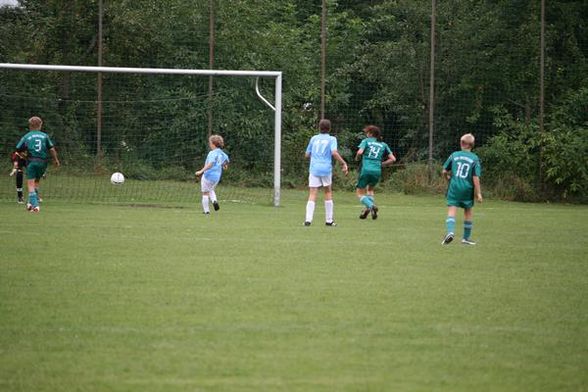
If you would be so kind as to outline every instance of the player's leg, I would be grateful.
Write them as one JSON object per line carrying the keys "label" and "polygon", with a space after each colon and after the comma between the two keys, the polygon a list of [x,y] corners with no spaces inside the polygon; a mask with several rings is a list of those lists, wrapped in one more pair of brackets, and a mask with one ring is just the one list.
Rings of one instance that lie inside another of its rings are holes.
{"label": "player's leg", "polygon": [[379,181],[375,180],[375,182],[368,184],[367,191],[367,196],[371,202],[372,205],[370,209],[371,215],[373,220],[377,219],[379,209],[375,203],[374,199],[375,193],[375,184]]}
{"label": "player's leg", "polygon": [[16,175],[16,183],[17,201],[20,205],[24,203],[23,188],[24,178],[24,174],[23,169],[19,167],[17,170]]}
{"label": "player's leg", "polygon": [[39,212],[39,204],[36,191],[36,179],[41,177],[42,173],[39,176],[40,168],[36,162],[31,162],[27,167],[27,181],[28,197],[27,210],[34,212]]}
{"label": "player's leg", "polygon": [[304,221],[305,226],[309,226],[312,223],[313,219],[316,202],[316,200],[318,192],[318,187],[309,187],[309,195],[306,207],[305,223]]}
{"label": "player's leg", "polygon": [[367,196],[366,193],[366,188],[360,188],[359,186],[361,185],[358,181],[358,189],[357,187],[356,190],[356,194],[359,199],[360,202],[364,207],[361,212],[359,216],[360,219],[366,219],[369,214],[371,207],[373,204]]}
{"label": "player's leg", "polygon": [[209,193],[210,195],[210,201],[212,202],[214,210],[217,211],[220,209],[220,205],[219,205],[215,191],[216,183],[212,190],[211,188]]}
{"label": "player's leg", "polygon": [[39,203],[43,201],[43,199],[42,199],[39,191],[40,185],[40,178],[36,179],[35,180],[35,192],[37,196],[38,201]]}
{"label": "player's leg", "polygon": [[457,207],[450,205],[448,207],[447,217],[445,222],[446,226],[446,234],[442,242],[443,245],[449,244],[454,238],[455,228],[455,218],[457,211]]}
{"label": "player's leg", "polygon": [[473,226],[473,208],[469,207],[471,208],[465,208],[464,211],[464,233],[462,241],[462,244],[470,245],[474,245],[477,243],[471,239],[471,234]]}
{"label": "player's leg", "polygon": [[329,181],[329,185],[324,185],[324,195],[325,199],[324,203],[325,207],[325,224],[328,226],[336,226],[334,219],[334,208],[333,195],[332,186]]}
{"label": "player's leg", "polygon": [[308,200],[306,206],[306,211],[304,225],[308,226],[312,223],[313,219],[316,202],[317,197],[318,193],[318,190],[322,185],[321,179],[313,174],[309,174],[309,180],[308,178],[309,188],[309,195]]}
{"label": "player's leg", "polygon": [[36,192],[35,191],[35,182],[34,178],[32,179],[27,179],[28,198],[27,209],[28,210],[32,212],[39,212],[39,205]]}
{"label": "player's leg", "polygon": [[209,202],[210,192],[212,188],[213,190],[213,184],[209,181],[206,178],[202,177],[201,182],[201,195],[202,193],[201,204],[203,209],[203,213],[207,215],[210,214]]}

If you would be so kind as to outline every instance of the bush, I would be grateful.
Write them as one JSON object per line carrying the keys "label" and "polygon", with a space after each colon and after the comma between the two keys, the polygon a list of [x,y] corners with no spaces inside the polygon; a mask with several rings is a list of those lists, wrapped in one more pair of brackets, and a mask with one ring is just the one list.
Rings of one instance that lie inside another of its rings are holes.
{"label": "bush", "polygon": [[524,123],[514,120],[509,114],[497,109],[495,122],[500,131],[487,141],[486,145],[478,150],[483,165],[483,175],[497,196],[512,200],[533,201],[541,198],[545,199],[586,201],[588,191],[588,114],[588,89],[584,88],[569,94],[564,101],[554,108],[542,134],[535,123]]}
{"label": "bush", "polygon": [[445,192],[447,188],[447,184],[441,173],[441,169],[439,163],[434,163],[432,172],[428,164],[420,162],[405,164],[404,167],[395,169],[391,175],[387,179],[383,181],[382,186],[386,189],[403,192],[406,194],[441,194]]}

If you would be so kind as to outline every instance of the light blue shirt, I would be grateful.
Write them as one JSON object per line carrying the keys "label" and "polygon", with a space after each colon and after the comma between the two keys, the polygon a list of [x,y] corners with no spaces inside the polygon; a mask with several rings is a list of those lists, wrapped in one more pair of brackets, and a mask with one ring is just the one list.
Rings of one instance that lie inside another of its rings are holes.
{"label": "light blue shirt", "polygon": [[212,182],[216,182],[220,181],[224,165],[229,162],[229,158],[227,154],[223,152],[221,148],[216,148],[208,153],[205,164],[212,163],[212,167],[205,171],[203,175],[207,180]]}
{"label": "light blue shirt", "polygon": [[309,173],[315,176],[327,176],[332,174],[332,153],[337,150],[337,139],[333,136],[325,133],[323,134],[317,134],[311,138],[306,150],[306,153],[310,155],[310,164]]}

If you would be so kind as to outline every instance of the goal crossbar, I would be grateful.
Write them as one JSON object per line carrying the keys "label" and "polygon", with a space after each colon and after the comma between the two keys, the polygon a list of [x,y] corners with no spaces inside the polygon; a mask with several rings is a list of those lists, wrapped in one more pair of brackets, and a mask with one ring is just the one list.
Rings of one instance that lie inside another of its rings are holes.
{"label": "goal crossbar", "polygon": [[[215,70],[160,68],[106,67],[108,66],[81,66],[59,65],[26,64],[6,63],[0,63],[0,69],[6,69],[36,71],[86,72],[93,73],[121,73],[144,74],[186,75],[209,76],[237,76],[260,77],[275,78],[275,101],[274,105],[268,105],[274,112],[274,134],[275,138],[274,147],[274,188],[273,203],[276,207],[280,205],[281,173],[281,133],[282,89],[282,71],[231,70]],[[266,99],[262,99],[266,105],[270,103]]]}

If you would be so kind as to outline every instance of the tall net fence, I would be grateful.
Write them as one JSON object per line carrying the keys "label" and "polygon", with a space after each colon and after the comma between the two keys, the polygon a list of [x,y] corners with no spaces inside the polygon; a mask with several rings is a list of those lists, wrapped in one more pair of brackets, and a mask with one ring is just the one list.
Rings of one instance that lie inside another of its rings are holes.
{"label": "tall net fence", "polygon": [[[282,187],[305,187],[308,167],[303,152],[318,123],[324,102],[324,116],[332,120],[342,154],[351,162],[366,124],[381,126],[384,138],[400,160],[384,173],[390,189],[405,190],[411,179],[422,184],[416,191],[442,192],[444,184],[438,176],[441,163],[459,146],[460,135],[472,132],[476,138],[476,152],[482,157],[484,189],[492,188],[497,196],[521,200],[558,199],[588,194],[588,29],[585,23],[588,3],[580,0],[553,0],[531,2],[430,1],[426,0],[326,1],[326,20],[322,20],[321,2],[302,0],[235,2],[172,0],[165,2],[138,0],[133,8],[125,2],[104,2],[104,64],[109,66],[208,69],[212,59],[215,69],[257,69],[282,71],[284,79],[282,138]],[[214,99],[208,100],[207,78],[104,76],[102,162],[96,163],[96,76],[1,72],[0,150],[6,154],[22,134],[29,115],[45,113],[46,127],[65,154],[77,154],[76,165],[88,164],[87,177],[116,169],[128,171],[130,180],[177,181],[184,185],[205,154],[209,106],[212,110],[213,132],[224,135],[233,164],[224,184],[240,188],[264,186],[271,190],[272,113],[255,97],[252,79],[214,79]],[[97,5],[93,2],[70,0],[64,8],[55,0],[25,0],[20,8],[0,11],[2,62],[97,65],[96,27]],[[336,186],[353,189],[354,179],[336,174]],[[326,52],[321,54],[321,24],[326,24]],[[262,91],[273,91],[271,83],[262,81]],[[321,74],[322,59],[326,64],[326,74]],[[319,88],[324,77],[325,95]],[[436,23],[432,25],[433,4]]]}

